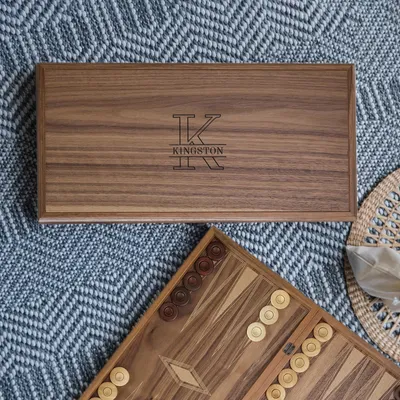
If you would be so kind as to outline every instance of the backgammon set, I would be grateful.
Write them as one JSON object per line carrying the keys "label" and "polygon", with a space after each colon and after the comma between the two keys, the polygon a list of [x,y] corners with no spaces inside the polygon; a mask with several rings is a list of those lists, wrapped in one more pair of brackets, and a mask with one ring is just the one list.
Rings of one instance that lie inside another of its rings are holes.
{"label": "backgammon set", "polygon": [[272,271],[217,229],[211,228],[179,269],[172,279],[81,397],[82,400],[207,400],[380,400],[400,400],[400,369]]}
{"label": "backgammon set", "polygon": [[[355,69],[353,65],[336,64],[37,64],[38,218],[41,223],[130,222],[291,221],[353,221],[356,217]],[[145,314],[82,395],[81,400],[400,400],[400,369],[218,230],[212,227]]]}
{"label": "backgammon set", "polygon": [[346,64],[37,64],[38,197],[39,221],[43,223],[114,222],[304,221],[352,221],[356,215],[355,66]]}

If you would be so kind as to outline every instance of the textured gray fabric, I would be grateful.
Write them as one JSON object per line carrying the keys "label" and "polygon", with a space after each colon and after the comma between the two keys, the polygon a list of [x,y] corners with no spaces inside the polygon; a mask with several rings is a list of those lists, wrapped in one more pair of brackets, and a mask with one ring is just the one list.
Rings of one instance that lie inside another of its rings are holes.
{"label": "textured gray fabric", "polygon": [[[120,0],[0,0],[0,250],[0,399],[75,399],[89,383],[205,232],[207,225],[135,225],[39,226],[36,221],[36,162],[34,65],[38,62],[326,62],[348,62],[357,64],[357,89],[358,195],[360,202],[382,178],[400,166],[400,4],[398,0],[329,1],[325,0],[246,1]],[[346,292],[342,267],[344,246],[350,224],[340,223],[284,223],[280,224],[227,224],[218,226],[267,265],[360,335],[366,337],[352,311]]]}

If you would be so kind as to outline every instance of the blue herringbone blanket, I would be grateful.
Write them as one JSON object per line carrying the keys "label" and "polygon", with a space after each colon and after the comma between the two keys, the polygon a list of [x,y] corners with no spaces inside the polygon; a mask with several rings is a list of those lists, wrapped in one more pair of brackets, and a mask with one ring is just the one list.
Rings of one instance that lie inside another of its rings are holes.
{"label": "blue herringbone blanket", "polygon": [[[55,399],[71,399],[79,396],[205,232],[207,225],[128,225],[38,226],[36,219],[36,152],[34,67],[37,62],[270,62],[355,63],[357,68],[358,197],[360,202],[382,178],[400,166],[400,4],[398,0],[215,0],[0,0],[0,349],[0,400]],[[350,306],[343,275],[343,248],[350,226],[344,223],[275,223],[271,224],[227,224],[218,226],[267,265],[352,329],[367,339]]]}

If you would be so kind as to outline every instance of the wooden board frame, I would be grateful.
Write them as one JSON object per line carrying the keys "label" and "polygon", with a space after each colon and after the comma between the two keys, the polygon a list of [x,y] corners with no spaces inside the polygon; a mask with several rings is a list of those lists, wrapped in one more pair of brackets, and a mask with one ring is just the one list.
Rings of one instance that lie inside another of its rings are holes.
{"label": "wooden board frame", "polygon": [[[274,272],[269,269],[235,242],[215,227],[211,227],[160,294],[106,364],[83,394],[80,400],[88,400],[93,396],[96,389],[107,377],[113,368],[118,365],[118,361],[136,338],[141,334],[153,315],[157,313],[160,306],[168,297],[172,291],[179,283],[184,275],[203,252],[211,241],[216,239],[220,241],[229,249],[250,262],[252,267],[288,293],[293,298],[309,309],[308,313],[282,347],[273,360],[258,378],[242,400],[265,400],[265,390],[274,380],[293,354],[300,348],[302,343],[309,335],[315,325],[320,322],[327,322],[338,333],[342,335],[360,351],[383,368],[400,382],[400,369],[390,360],[386,358],[363,340],[322,309]],[[284,349],[288,343],[294,345],[294,349],[290,354],[286,354]]]}
{"label": "wooden board frame", "polygon": [[[356,219],[357,205],[356,188],[357,184],[356,171],[356,127],[355,104],[355,66],[348,64],[243,64],[217,64],[52,64],[38,64],[36,70],[37,108],[38,196],[38,218],[40,223],[92,223],[103,222],[107,223],[138,222],[207,222],[214,221],[237,222],[266,221],[352,221]],[[114,70],[129,71],[133,69],[164,71],[173,70],[179,67],[183,73],[193,71],[206,71],[215,74],[224,68],[235,69],[239,71],[294,71],[299,74],[305,71],[316,69],[322,74],[338,71],[347,71],[348,83],[348,174],[348,189],[347,194],[349,201],[347,209],[313,210],[305,211],[301,209],[285,210],[274,209],[260,210],[213,210],[189,212],[185,211],[128,211],[120,211],[118,204],[113,212],[86,208],[82,211],[61,211],[49,208],[48,193],[48,165],[46,147],[46,133],[47,125],[46,114],[49,104],[47,103],[45,85],[47,72],[74,70],[85,71]]]}

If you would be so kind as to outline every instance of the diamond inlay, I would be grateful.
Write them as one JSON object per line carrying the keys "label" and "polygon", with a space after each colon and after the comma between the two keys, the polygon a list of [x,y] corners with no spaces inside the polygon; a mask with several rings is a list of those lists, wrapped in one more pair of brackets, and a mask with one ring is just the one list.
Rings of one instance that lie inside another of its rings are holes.
{"label": "diamond inlay", "polygon": [[186,369],[173,364],[170,364],[170,366],[182,382],[187,383],[193,386],[199,387],[199,384],[190,371]]}
{"label": "diamond inlay", "polygon": [[211,396],[211,394],[203,382],[198,374],[192,366],[183,363],[176,360],[170,359],[166,357],[160,356],[161,360],[172,377],[176,382],[180,386],[202,393]]}

